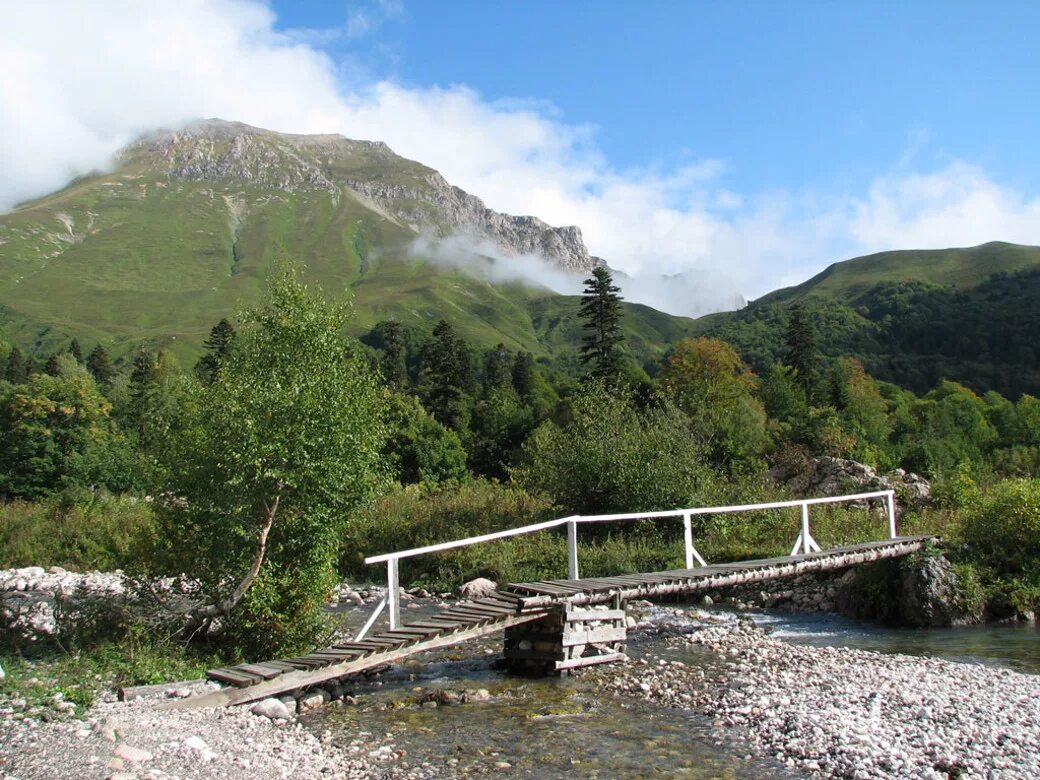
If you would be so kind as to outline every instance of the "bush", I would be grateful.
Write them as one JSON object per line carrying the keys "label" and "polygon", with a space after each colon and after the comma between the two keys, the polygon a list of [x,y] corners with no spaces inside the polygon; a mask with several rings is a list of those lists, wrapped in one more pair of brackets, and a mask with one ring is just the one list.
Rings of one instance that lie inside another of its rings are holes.
{"label": "bush", "polygon": [[156,524],[151,505],[133,496],[117,496],[80,489],[72,489],[40,502],[16,501],[0,505],[0,568],[32,566],[59,566],[81,570],[97,569],[105,571],[133,566],[156,532]]}
{"label": "bush", "polygon": [[1001,576],[1027,575],[1031,577],[1040,576],[1040,480],[1012,479],[998,483],[985,492],[975,507],[967,511],[963,529],[964,541],[970,546],[972,553]]}
{"label": "bush", "polygon": [[523,446],[523,465],[512,472],[514,479],[528,490],[549,495],[563,513],[592,514],[665,509],[712,503],[721,494],[719,475],[709,466],[687,416],[670,404],[638,412],[633,406],[630,392],[591,382],[572,399],[567,420],[546,422],[537,429]]}

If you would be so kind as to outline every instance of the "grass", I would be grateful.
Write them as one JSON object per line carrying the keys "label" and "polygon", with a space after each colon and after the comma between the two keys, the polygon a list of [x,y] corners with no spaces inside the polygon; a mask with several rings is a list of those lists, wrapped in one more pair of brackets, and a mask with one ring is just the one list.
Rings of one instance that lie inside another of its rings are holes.
{"label": "grass", "polygon": [[133,628],[117,641],[109,641],[84,650],[66,652],[52,648],[42,649],[31,655],[0,654],[0,662],[7,676],[0,683],[0,706],[12,706],[13,701],[24,700],[25,706],[20,709],[35,717],[51,717],[61,711],[60,702],[69,702],[75,706],[75,713],[78,717],[104,692],[127,686],[156,684],[202,678],[207,669],[220,664],[220,659],[199,647],[153,637],[145,629]]}

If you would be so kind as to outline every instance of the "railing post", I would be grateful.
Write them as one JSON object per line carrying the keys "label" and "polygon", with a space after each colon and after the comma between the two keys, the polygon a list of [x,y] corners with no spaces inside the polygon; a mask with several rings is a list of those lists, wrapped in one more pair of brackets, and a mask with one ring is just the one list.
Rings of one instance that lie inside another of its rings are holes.
{"label": "railing post", "polygon": [[388,584],[387,597],[387,601],[389,609],[389,621],[391,630],[399,629],[400,605],[400,596],[398,570],[399,559],[395,558],[390,558],[387,562]]}
{"label": "railing post", "polygon": [[886,500],[888,513],[890,538],[893,539],[897,538],[896,518],[895,511],[894,492],[891,492],[887,495]]}
{"label": "railing post", "polygon": [[577,522],[572,520],[567,523],[568,547],[568,579],[575,580],[579,579],[579,572],[577,542]]}
{"label": "railing post", "polygon": [[687,512],[683,514],[684,531],[685,553],[685,561],[687,569],[692,569],[694,564],[694,552],[692,534],[692,522],[691,513]]}
{"label": "railing post", "polygon": [[801,534],[803,552],[807,554],[811,552],[809,525],[809,507],[808,503],[802,503],[801,508],[802,536]]}

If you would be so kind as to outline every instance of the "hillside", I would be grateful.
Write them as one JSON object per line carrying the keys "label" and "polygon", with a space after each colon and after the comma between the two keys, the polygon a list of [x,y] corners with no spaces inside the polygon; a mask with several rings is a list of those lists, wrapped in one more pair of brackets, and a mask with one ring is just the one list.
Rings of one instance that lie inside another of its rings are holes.
{"label": "hillside", "polygon": [[981,393],[993,389],[1013,398],[1023,393],[1040,394],[1040,248],[995,242],[967,249],[887,252],[837,263],[801,285],[775,291],[739,311],[712,315],[694,321],[695,332],[728,340],[759,370],[780,359],[787,306],[798,301],[811,312],[822,352],[827,356],[852,355],[860,357],[873,375],[923,393],[945,378],[960,381]]}
{"label": "hillside", "polygon": [[[515,282],[493,282],[492,265],[507,266],[518,255],[538,255],[564,273],[584,274],[602,261],[589,255],[577,227],[552,227],[535,218],[498,214],[421,164],[397,156],[383,144],[351,140],[338,136],[291,136],[241,125],[211,119],[179,131],[158,133],[126,149],[111,171],[82,178],[60,191],[0,216],[0,314],[8,338],[42,353],[75,337],[85,344],[100,342],[119,357],[139,347],[166,348],[190,360],[212,325],[239,305],[256,299],[274,262],[283,255],[303,263],[307,276],[330,294],[349,290],[355,303],[354,329],[360,333],[387,317],[427,329],[440,318],[450,318],[466,338],[482,346],[500,342],[544,356],[574,351],[574,331],[557,327],[576,310],[576,302],[541,287]],[[664,326],[644,329],[645,307],[631,307],[628,329],[636,359],[649,360],[667,347],[659,336],[685,333],[691,321],[652,313]],[[467,239],[439,248],[438,240],[459,235]]]}

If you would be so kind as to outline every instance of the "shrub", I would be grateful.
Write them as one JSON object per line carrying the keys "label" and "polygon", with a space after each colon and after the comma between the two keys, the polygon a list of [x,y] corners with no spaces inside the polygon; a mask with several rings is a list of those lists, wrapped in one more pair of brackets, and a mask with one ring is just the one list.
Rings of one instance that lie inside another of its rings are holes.
{"label": "shrub", "polygon": [[1040,575],[1040,480],[1012,479],[998,483],[985,492],[975,507],[967,511],[963,531],[964,539],[975,555],[1001,575]]}

